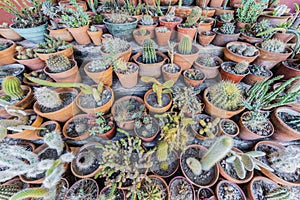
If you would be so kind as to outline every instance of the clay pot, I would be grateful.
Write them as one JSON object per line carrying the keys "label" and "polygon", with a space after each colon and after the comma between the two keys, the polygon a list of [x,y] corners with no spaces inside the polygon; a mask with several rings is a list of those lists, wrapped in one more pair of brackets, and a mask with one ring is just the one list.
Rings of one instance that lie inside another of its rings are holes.
{"label": "clay pot", "polygon": [[[122,59],[127,62],[129,61],[131,55],[132,49],[131,45],[130,48],[127,50],[119,54],[116,59]],[[102,56],[109,56],[109,53],[104,52],[101,46],[100,48],[100,52]]]}
{"label": "clay pot", "polygon": [[[195,125],[190,125],[191,129],[190,129],[192,133],[193,133],[196,138],[202,141],[209,139],[211,139],[207,134],[203,135],[199,134],[199,131]],[[207,119],[211,121],[215,120],[214,119],[212,116],[204,114],[196,114],[191,118],[197,123],[199,123],[199,120],[202,119]],[[215,126],[214,132],[213,130],[212,132],[215,136],[219,136],[220,130],[219,131],[219,126]]]}
{"label": "clay pot", "polygon": [[12,44],[11,46],[1,51],[0,52],[0,66],[3,65],[11,64],[15,62],[14,58],[16,45],[12,40],[2,39],[0,37],[0,43],[9,42]]}
{"label": "clay pot", "polygon": [[71,118],[65,122],[62,130],[62,133],[64,137],[72,140],[84,140],[89,137],[90,134],[88,129],[81,135],[76,137],[72,137],[67,134],[67,129],[70,123],[77,119],[84,118],[88,118],[88,114],[80,114],[76,115]]}
{"label": "clay pot", "polygon": [[190,54],[182,54],[175,50],[178,49],[178,45],[176,45],[174,49],[175,49],[174,59],[174,63],[181,67],[182,71],[186,70],[191,68],[194,62],[197,58],[199,55],[200,48],[195,45],[192,45],[192,53]]}
{"label": "clay pot", "polygon": [[[100,196],[105,193],[106,190],[110,188],[111,187],[107,186],[103,188],[100,192],[99,196]],[[126,198],[127,200],[126,195],[123,189],[119,188],[115,189],[118,190],[122,191],[123,196],[123,200],[126,200]],[[120,200],[122,200],[121,198]]]}
{"label": "clay pot", "polygon": [[260,53],[261,52],[257,51],[255,56],[249,57],[237,54],[232,52],[229,48],[232,45],[236,45],[236,44],[240,45],[244,44],[248,46],[252,46],[251,44],[243,42],[229,42],[231,43],[227,43],[225,48],[224,50],[224,54],[225,60],[228,60],[239,63],[239,62],[246,61],[250,63],[254,61],[260,54]]}
{"label": "clay pot", "polygon": [[168,28],[171,31],[167,32],[163,33],[158,31],[157,32],[158,28],[159,27],[155,28],[155,32],[157,44],[160,46],[167,46],[170,39],[171,39],[172,32],[173,31]]}
{"label": "clay pot", "polygon": [[0,35],[6,39],[14,41],[19,41],[23,39],[21,36],[12,29],[10,28],[0,28]]}
{"label": "clay pot", "polygon": [[149,137],[145,137],[141,135],[138,131],[136,127],[134,127],[134,132],[142,141],[147,142],[152,142],[156,137],[160,131],[159,123],[158,122],[156,118],[150,117],[152,118],[153,126],[156,126],[157,127],[157,131],[153,136]]}
{"label": "clay pot", "polygon": [[210,7],[212,7],[216,8],[221,7],[221,6],[223,2],[223,0],[210,0]]}
{"label": "clay pot", "polygon": [[150,33],[150,38],[154,38],[155,35],[154,32],[155,29],[158,25],[157,21],[156,23],[155,21],[153,25],[144,25],[138,24],[138,28],[143,28],[149,31]]}
{"label": "clay pot", "polygon": [[225,46],[227,43],[237,41],[239,37],[240,33],[228,34],[223,34],[218,31],[217,30],[217,29],[212,30],[216,33],[216,35],[213,41],[212,40],[212,44],[216,45],[217,46]]}
{"label": "clay pot", "polygon": [[204,5],[204,0],[196,0],[195,4],[197,5],[195,6],[198,6],[202,8],[202,7],[206,7],[210,1],[211,0],[206,0]]}
{"label": "clay pot", "polygon": [[230,7],[226,7],[225,10],[222,6],[222,8],[216,8],[215,12],[215,16],[219,16],[225,13],[232,13],[234,15],[235,10],[231,9]]}
{"label": "clay pot", "polygon": [[287,59],[293,52],[294,51],[290,48],[286,47],[286,49],[287,53],[281,53],[271,52],[264,50],[260,47],[260,43],[256,43],[258,44],[255,44],[255,47],[259,49],[260,53],[260,56],[258,56],[254,63],[260,65],[266,66],[268,69],[272,69],[274,66],[283,61]]}
{"label": "clay pot", "polygon": [[286,60],[281,62],[278,68],[276,68],[274,74],[277,75],[284,75],[284,79],[286,80],[300,75],[300,70],[289,66],[288,62],[294,62],[298,60],[296,59],[288,59]]}
{"label": "clay pot", "polygon": [[179,1],[177,0],[161,0],[161,5],[163,6],[174,5]]}
{"label": "clay pot", "polygon": [[165,188],[165,192],[167,193],[167,197],[166,195],[165,200],[170,200],[170,191],[168,186],[165,180],[159,176],[155,175],[149,175],[148,177],[151,179],[157,179],[158,180],[163,184]]}
{"label": "clay pot", "polygon": [[229,181],[223,180],[221,181],[217,184],[217,185],[215,189],[215,192],[217,199],[221,200],[222,198],[222,196],[220,196],[219,189],[220,186],[221,188],[222,184],[226,183],[231,185],[237,189],[238,189],[242,198],[242,199],[239,200],[247,200],[247,199],[242,189],[236,184]]}
{"label": "clay pot", "polygon": [[46,61],[49,57],[53,55],[57,55],[60,54],[65,56],[69,58],[70,59],[74,58],[73,57],[73,47],[69,47],[69,48],[53,53],[36,53],[39,58],[44,61]]}
{"label": "clay pot", "polygon": [[130,62],[126,64],[131,65],[136,65],[137,69],[136,71],[130,74],[127,73],[125,74],[118,73],[116,70],[115,72],[122,86],[122,87],[127,88],[132,88],[137,85],[138,79],[139,66],[137,64]]}
{"label": "clay pot", "polygon": [[140,68],[139,75],[142,76],[148,76],[152,77],[157,78],[161,76],[161,67],[165,62],[167,60],[167,56],[162,53],[158,51],[156,51],[156,54],[161,57],[163,58],[163,60],[157,63],[149,64],[145,64],[139,61],[138,62],[138,58],[142,56],[142,52],[140,52],[134,55],[132,58],[134,61],[134,62],[138,64]]}
{"label": "clay pot", "polygon": [[180,17],[183,19],[187,17],[186,16],[190,15],[191,11],[192,11],[192,7],[184,6],[180,6],[182,7],[176,7],[175,10],[175,16]]}
{"label": "clay pot", "polygon": [[[218,125],[219,125],[219,130],[220,128],[221,135],[226,135],[230,137],[234,137],[238,135],[239,135],[240,131],[239,127],[233,120],[229,119],[221,119]],[[227,122],[234,124],[234,126],[235,126],[237,130],[235,134],[230,134],[225,131],[223,127],[223,125],[226,121]]]}
{"label": "clay pot", "polygon": [[75,100],[76,106],[81,110],[86,113],[95,114],[99,112],[106,113],[108,112],[112,105],[114,101],[114,94],[113,90],[109,87],[108,86],[104,86],[104,89],[106,89],[110,91],[112,95],[109,101],[103,105],[95,108],[89,108],[83,107],[80,103],[80,97],[85,94],[82,93],[82,92],[78,94]]}
{"label": "clay pot", "polygon": [[87,32],[89,28],[89,25],[86,25],[81,27],[75,28],[68,28],[68,30],[72,35],[75,40],[78,44],[83,45],[91,43],[91,40]]}
{"label": "clay pot", "polygon": [[[184,81],[188,86],[197,87],[201,85],[206,78],[204,73],[200,70],[196,69],[188,69],[184,71],[183,74]],[[187,71],[197,71],[203,74],[203,78],[200,80],[195,80],[188,78],[186,74],[189,72]]]}
{"label": "clay pot", "polygon": [[173,80],[174,84],[176,83],[182,71],[181,69],[178,65],[174,64],[175,65],[179,67],[180,69],[178,72],[174,73],[170,73],[165,70],[165,67],[169,66],[171,64],[166,64],[162,66],[162,72],[163,78],[165,82],[171,80]]}
{"label": "clay pot", "polygon": [[230,0],[229,5],[231,6],[229,7],[238,8],[242,2],[242,0]]}
{"label": "clay pot", "polygon": [[256,176],[256,178],[255,176],[247,186],[247,193],[249,200],[256,200],[257,198],[255,194],[256,193],[253,188],[254,183],[258,181],[259,182],[261,181],[266,182],[271,185],[274,185],[274,188],[277,188],[278,187],[277,183],[276,183],[269,179],[265,177],[261,176]]}
{"label": "clay pot", "polygon": [[104,85],[111,86],[113,81],[113,69],[111,65],[110,66],[109,68],[104,71],[100,72],[89,72],[88,68],[89,66],[92,62],[88,62],[84,67],[84,71],[87,75],[89,77],[96,83],[99,84],[97,83],[103,82]]}
{"label": "clay pot", "polygon": [[213,24],[214,26],[215,20],[216,19],[210,18],[205,18],[204,22],[203,20],[199,22],[198,26],[197,30],[198,28],[198,33],[204,31],[211,31]]}
{"label": "clay pot", "polygon": [[237,63],[229,61],[226,61],[221,64],[220,72],[222,80],[229,80],[235,83],[239,83],[248,73],[249,75],[249,69],[247,69],[247,71],[243,74],[237,74],[231,73],[226,71],[225,68],[228,65],[236,65]]}
{"label": "clay pot", "polygon": [[291,33],[283,33],[275,32],[277,33],[273,34],[272,39],[276,39],[281,41],[285,43],[287,43],[295,37],[295,35]]}
{"label": "clay pot", "polygon": [[202,13],[201,16],[213,17],[215,13],[215,8],[213,7],[207,7],[204,9],[202,9]]}
{"label": "clay pot", "polygon": [[133,37],[138,45],[143,45],[143,43],[145,39],[149,39],[151,38],[151,34],[149,30],[146,29],[147,32],[146,35],[140,35],[139,32],[140,29],[135,29],[133,32]]}
{"label": "clay pot", "polygon": [[103,34],[101,37],[102,43],[104,43],[108,41],[113,39],[113,36],[111,34],[105,33],[107,34]]}
{"label": "clay pot", "polygon": [[211,195],[212,196],[210,196],[207,198],[205,196],[204,200],[205,198],[208,200],[217,200],[214,193],[212,189],[204,187],[201,188],[200,187],[197,193],[197,196],[198,200],[204,199],[202,198],[204,197],[199,195],[203,195],[201,193],[202,190],[207,190],[204,192],[205,194],[209,192],[206,191],[209,191]]}
{"label": "clay pot", "polygon": [[101,45],[101,37],[103,32],[102,29],[98,29],[98,31],[94,32],[90,32],[92,31],[87,30],[87,33],[91,39],[93,41],[94,45]]}
{"label": "clay pot", "polygon": [[238,124],[239,124],[240,132],[239,136],[241,139],[248,140],[254,140],[261,139],[265,138],[270,137],[273,135],[274,131],[274,127],[272,123],[268,120],[267,121],[271,127],[271,133],[269,135],[265,136],[258,135],[251,130],[249,129],[244,125],[242,120],[245,115],[249,114],[249,111],[245,112],[244,112],[240,118]]}
{"label": "clay pot", "polygon": [[264,38],[260,38],[254,37],[249,36],[243,33],[241,33],[239,39],[243,41],[247,42],[251,44],[260,43],[264,41]]}
{"label": "clay pot", "polygon": [[[80,112],[79,108],[76,106],[75,101],[74,99],[70,104],[59,110],[52,112],[44,113],[40,111],[40,106],[39,108],[38,102],[35,102],[33,106],[34,111],[39,115],[48,119],[60,122],[64,122],[71,118],[73,116]],[[67,92],[71,92],[76,94],[77,97],[78,92],[76,89],[70,88],[57,88],[59,89],[54,90],[59,93]]]}
{"label": "clay pot", "polygon": [[215,106],[208,100],[207,95],[208,92],[207,87],[204,91],[203,98],[203,100],[206,106],[205,107],[205,112],[213,116],[215,116],[221,118],[230,118],[240,113],[244,110],[244,107],[239,108],[239,109],[234,111],[230,111],[219,108]]}
{"label": "clay pot", "polygon": [[45,64],[45,62],[44,61],[37,57],[38,58],[26,59],[24,60],[20,59],[16,59],[15,57],[16,62],[20,63],[20,64],[24,65],[28,68],[30,69],[28,70],[34,71],[39,70],[44,68]]}
{"label": "clay pot", "polygon": [[272,15],[273,11],[265,11],[263,12],[262,12],[258,18],[258,22],[262,21],[263,20],[268,20],[271,24],[275,26],[283,23],[290,19],[293,15],[290,13],[284,13],[283,15],[279,16],[274,16]]}
{"label": "clay pot", "polygon": [[291,128],[285,123],[283,121],[278,115],[279,112],[284,112],[295,115],[299,116],[300,114],[299,110],[294,109],[290,107],[278,107],[272,112],[271,116],[271,120],[275,128],[275,132],[272,137],[277,140],[282,141],[288,141],[299,140],[300,138],[300,132]]}
{"label": "clay pot", "polygon": [[73,41],[73,37],[70,32],[69,32],[67,28],[63,28],[55,30],[53,30],[48,27],[47,30],[49,31],[49,35],[52,37],[53,37],[57,39],[59,38],[64,41],[69,42]]}
{"label": "clay pot", "polygon": [[[43,128],[44,128],[48,125],[54,124],[55,125],[55,129],[53,130],[61,132],[59,131],[61,131],[61,127],[59,123],[55,121],[47,121],[43,123],[38,127]],[[36,133],[36,138],[39,139],[43,139],[43,137],[40,133],[41,130],[37,130]]]}
{"label": "clay pot", "polygon": [[[184,162],[183,157],[184,153],[190,149],[195,149],[200,150],[198,151],[202,153],[201,154],[202,158],[208,150],[204,147],[200,145],[193,144],[186,147],[185,151],[181,153],[180,160],[180,166],[182,170],[182,172],[185,178],[189,181],[194,185],[198,187],[203,187],[207,188],[212,186],[217,182],[219,175],[219,168],[215,164],[213,168],[214,168],[215,172],[213,180],[209,183],[205,185],[200,185],[196,183],[195,182],[193,178],[195,177],[188,177],[185,171],[183,170],[184,168],[182,163]],[[192,156],[191,154],[190,156]]]}
{"label": "clay pot", "polygon": [[211,31],[203,31],[199,33],[198,37],[198,41],[201,45],[205,47],[206,46],[210,44],[215,37],[216,35],[217,34]]}
{"label": "clay pot", "polygon": [[81,78],[80,73],[77,64],[78,63],[74,60],[69,61],[71,62],[72,68],[63,72],[56,73],[52,72],[50,72],[49,68],[47,66],[44,68],[44,72],[50,77],[57,82],[81,82]]}
{"label": "clay pot", "polygon": [[229,22],[224,22],[220,20],[220,17],[216,16],[216,22],[215,27],[219,28],[223,26],[224,24],[228,23],[229,24],[233,24],[233,26],[236,22],[237,21],[233,20]]}
{"label": "clay pot", "polygon": [[236,25],[237,29],[240,30],[244,28],[248,25],[251,25],[248,23],[246,23],[238,21],[237,20]]}
{"label": "clay pot", "polygon": [[196,59],[193,65],[193,67],[202,71],[205,75],[207,79],[214,78],[219,75],[219,70],[218,70],[221,65],[223,61],[218,56],[207,54],[202,54],[198,57],[208,57],[208,56],[213,58],[218,61],[219,64],[216,66],[210,67],[204,66],[198,63]]}
{"label": "clay pot", "polygon": [[193,40],[195,36],[197,31],[197,27],[195,26],[196,27],[186,28],[187,27],[182,27],[181,24],[178,24],[177,27],[177,32],[178,30],[177,35],[178,33],[177,38],[178,42],[179,41],[183,38],[181,37],[188,36],[192,39],[190,40]]}
{"label": "clay pot", "polygon": [[182,24],[181,23],[183,19],[180,17],[176,17],[176,21],[172,22],[168,22],[164,19],[166,18],[165,16],[161,16],[160,18],[159,16],[159,22],[160,26],[163,26],[168,28],[172,31],[171,35],[171,39],[174,39],[176,35],[176,31],[175,30],[178,24]]}
{"label": "clay pot", "polygon": [[[81,184],[88,186],[89,191],[90,189],[89,194],[96,194],[95,199],[98,199],[99,197],[99,188],[97,182],[93,179],[89,178],[85,178],[77,181],[70,187],[66,194],[64,198],[64,200],[71,199],[71,198],[74,194],[75,197],[78,192],[79,188]],[[87,192],[86,190],[85,192]],[[92,197],[91,199],[93,199]]]}
{"label": "clay pot", "polygon": [[185,177],[181,176],[177,176],[173,178],[169,183],[169,189],[171,192],[172,188],[172,184],[173,185],[175,181],[180,180],[185,183],[191,188],[192,192],[193,196],[192,194],[193,197],[190,199],[188,200],[194,200],[198,199],[196,197],[195,190],[193,186]]}
{"label": "clay pot", "polygon": [[166,106],[162,107],[155,107],[151,105],[147,102],[147,96],[152,93],[153,93],[153,89],[151,89],[147,91],[144,96],[144,102],[146,107],[150,112],[157,113],[164,113],[168,111],[171,107],[172,103],[172,95],[170,94],[168,94],[170,98],[170,101]]}
{"label": "clay pot", "polygon": [[247,77],[244,77],[243,82],[249,85],[254,85],[256,83],[261,83],[264,79],[267,80],[273,76],[273,73],[268,69],[266,69],[269,73],[271,75],[267,76],[259,76],[252,73],[251,72],[251,65],[250,68],[250,73],[245,76]]}

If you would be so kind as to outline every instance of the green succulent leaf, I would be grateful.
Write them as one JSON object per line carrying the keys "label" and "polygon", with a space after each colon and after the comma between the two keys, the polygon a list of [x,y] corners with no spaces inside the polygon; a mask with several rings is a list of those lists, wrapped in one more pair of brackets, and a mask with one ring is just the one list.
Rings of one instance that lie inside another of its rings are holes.
{"label": "green succulent leaf", "polygon": [[245,169],[247,169],[249,171],[253,171],[253,170],[255,166],[255,165],[252,159],[249,155],[245,154],[241,155],[241,160],[244,165]]}
{"label": "green succulent leaf", "polygon": [[250,151],[246,153],[248,155],[255,158],[258,157],[264,156],[267,154],[265,152],[259,151]]}
{"label": "green succulent leaf", "polygon": [[246,176],[246,171],[243,163],[239,157],[237,157],[237,159],[235,159],[234,163],[233,161],[234,168],[237,174],[240,179],[244,179]]}
{"label": "green succulent leaf", "polygon": [[226,160],[227,163],[233,163],[235,160],[236,159],[238,158],[235,156],[230,156],[232,157],[228,157]]}

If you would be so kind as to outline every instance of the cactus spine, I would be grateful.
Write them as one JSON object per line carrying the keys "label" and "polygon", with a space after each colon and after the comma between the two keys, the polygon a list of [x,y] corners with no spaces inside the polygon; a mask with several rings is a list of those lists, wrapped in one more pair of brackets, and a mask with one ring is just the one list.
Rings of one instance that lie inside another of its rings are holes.
{"label": "cactus spine", "polygon": [[36,98],[39,105],[48,108],[54,108],[59,106],[63,103],[59,95],[56,91],[52,90],[49,89],[45,87],[40,87],[42,88],[35,88],[35,90],[34,94]]}
{"label": "cactus spine", "polygon": [[142,58],[143,62],[149,64],[158,62],[157,61],[157,57],[154,46],[154,41],[150,39],[145,39],[143,43],[143,47]]}
{"label": "cactus spine", "polygon": [[66,56],[62,55],[58,54],[60,55],[51,55],[46,61],[47,66],[51,72],[57,73],[66,71],[71,68],[71,64],[69,60]]}
{"label": "cactus spine", "polygon": [[13,185],[0,185],[0,199],[5,200],[9,200],[11,196],[12,196],[20,190],[17,186]]}
{"label": "cactus spine", "polygon": [[13,76],[9,76],[5,77],[2,83],[2,87],[6,95],[13,99],[21,99],[24,94],[24,92],[21,87],[21,83],[19,79],[17,77]]}
{"label": "cactus spine", "polygon": [[178,46],[179,53],[184,54],[191,54],[192,48],[192,42],[190,37],[188,36],[184,36],[181,40]]}
{"label": "cactus spine", "polygon": [[185,27],[191,27],[195,25],[200,18],[202,13],[202,9],[200,7],[196,6],[192,9],[192,11],[188,17],[187,18],[186,22],[184,24]]}

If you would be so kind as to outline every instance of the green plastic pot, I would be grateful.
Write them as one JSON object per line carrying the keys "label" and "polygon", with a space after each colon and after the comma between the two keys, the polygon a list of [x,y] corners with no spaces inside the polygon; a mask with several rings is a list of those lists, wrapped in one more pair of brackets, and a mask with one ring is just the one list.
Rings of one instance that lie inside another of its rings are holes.
{"label": "green plastic pot", "polygon": [[48,23],[46,23],[44,24],[36,27],[30,28],[18,28],[14,27],[14,24],[10,25],[10,29],[11,28],[21,36],[25,39],[34,43],[41,43],[45,41],[45,37],[44,34],[45,34],[47,30],[46,30]]}
{"label": "green plastic pot", "polygon": [[109,32],[115,37],[116,37],[128,40],[132,40],[132,35],[133,29],[134,31],[137,26],[137,20],[136,18],[132,18],[135,20],[133,22],[121,24],[111,23],[106,20],[108,19],[104,19],[103,21]]}

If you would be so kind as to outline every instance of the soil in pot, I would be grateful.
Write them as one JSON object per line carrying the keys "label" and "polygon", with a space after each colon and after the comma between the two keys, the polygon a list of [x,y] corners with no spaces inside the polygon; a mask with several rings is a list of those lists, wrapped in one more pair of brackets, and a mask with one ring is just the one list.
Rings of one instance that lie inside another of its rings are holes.
{"label": "soil in pot", "polygon": [[[193,131],[197,138],[202,139],[208,138],[212,138],[216,137],[219,133],[219,129],[218,126],[219,118],[214,119],[211,117],[207,115],[203,114],[197,114],[193,116],[193,121],[196,122],[195,124],[191,125],[191,127]],[[210,124],[212,125],[209,125]],[[209,130],[206,130],[207,129]]]}
{"label": "soil in pot", "polygon": [[159,161],[156,154],[152,155],[151,158],[151,162],[153,162],[153,164],[150,168],[150,169],[153,173],[162,177],[168,177],[170,176],[178,169],[179,165],[179,160],[177,154],[173,151],[169,153],[168,154],[167,159],[164,161]]}
{"label": "soil in pot", "polygon": [[293,121],[295,122],[298,118],[298,122],[300,117],[298,114],[298,116],[290,114],[286,112],[278,112],[278,115],[282,121],[286,124],[291,128],[297,131],[298,132],[300,132],[300,128],[299,123],[292,123]]}
{"label": "soil in pot", "polygon": [[231,74],[237,74],[235,75],[243,76],[249,73],[249,71],[248,66],[244,68],[240,68],[236,66],[240,63],[228,62],[223,62],[221,66],[223,70]]}
{"label": "soil in pot", "polygon": [[195,80],[200,80],[204,79],[204,75],[201,71],[197,70],[187,70],[184,74],[184,76],[188,78],[188,79]]}
{"label": "soil in pot", "polygon": [[264,120],[260,121],[260,123],[255,125],[251,121],[253,117],[251,113],[249,112],[245,112],[242,116],[240,121],[244,126],[252,132],[259,136],[266,137],[270,136],[270,134],[272,134],[274,129],[270,121],[268,120]]}
{"label": "soil in pot", "polygon": [[200,188],[198,191],[198,200],[208,200],[212,197],[214,197],[214,194],[212,190],[208,188]]}
{"label": "soil in pot", "polygon": [[173,180],[170,184],[169,186],[170,190],[170,199],[175,200],[191,200],[195,199],[195,195],[193,190],[193,186],[184,178],[182,177],[183,178],[178,178]]}
{"label": "soil in pot", "polygon": [[46,134],[51,132],[55,130],[56,126],[56,124],[55,123],[51,123],[46,125],[42,128],[46,128],[39,131],[39,135],[40,137],[44,137]]}
{"label": "soil in pot", "polygon": [[89,123],[88,122],[89,119],[87,118],[81,117],[83,118],[77,118],[70,122],[66,128],[66,132],[67,136],[72,137],[70,138],[75,138],[80,136],[84,134],[90,127]]}
{"label": "soil in pot", "polygon": [[[152,118],[148,119],[148,116],[147,117],[145,122],[145,115],[144,118],[143,118],[139,120],[135,121],[135,126],[134,130],[137,135],[143,138],[151,138],[153,137],[160,131],[159,126],[159,125],[156,119]],[[149,121],[148,123],[147,118]]]}
{"label": "soil in pot", "polygon": [[43,106],[38,106],[40,107],[40,111],[43,113],[49,113],[57,111],[63,108],[72,103],[77,95],[75,94],[77,93],[69,92],[61,92],[63,93],[59,93],[60,99],[62,100],[62,104],[60,106],[53,108],[47,108]]}
{"label": "soil in pot", "polygon": [[269,182],[262,180],[258,180],[253,182],[252,187],[253,194],[256,200],[261,200],[265,199],[265,195],[272,190],[278,187],[274,182],[270,181]]}
{"label": "soil in pot", "polygon": [[224,200],[245,200],[245,198],[243,194],[241,194],[241,191],[235,186],[227,182],[222,182],[217,189],[218,191],[218,198]]}
{"label": "soil in pot", "polygon": [[228,135],[233,136],[237,134],[238,134],[239,130],[239,126],[238,128],[237,124],[230,120],[224,119],[223,118],[220,122],[219,126],[220,126],[222,131],[224,131],[224,133]]}
{"label": "soil in pot", "polygon": [[165,107],[169,104],[171,100],[170,95],[166,94],[162,94],[162,106],[159,106],[158,102],[157,101],[157,94],[154,92],[150,93],[147,97],[146,100],[150,106],[151,105],[153,107],[159,108],[160,107]]}
{"label": "soil in pot", "polygon": [[[116,188],[113,194],[113,199],[116,200],[124,200],[124,197],[125,199],[124,193],[121,189],[117,188]],[[101,193],[100,194],[99,200],[106,199],[110,199],[109,197],[112,189],[111,187],[106,189]]]}
{"label": "soil in pot", "polygon": [[92,94],[84,94],[80,96],[79,101],[79,105],[80,105],[84,108],[94,108],[99,107],[104,105],[112,98],[112,94],[110,90],[106,89],[104,89],[101,96],[100,95],[100,99],[97,103],[95,100]]}

